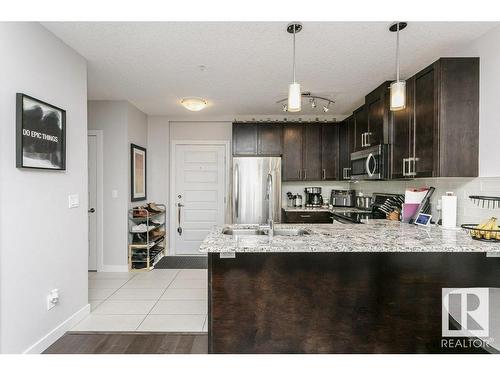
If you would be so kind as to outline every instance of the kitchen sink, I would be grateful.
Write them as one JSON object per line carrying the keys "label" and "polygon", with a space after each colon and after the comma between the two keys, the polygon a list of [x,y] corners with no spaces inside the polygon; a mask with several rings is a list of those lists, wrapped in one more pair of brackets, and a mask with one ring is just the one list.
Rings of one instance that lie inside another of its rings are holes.
{"label": "kitchen sink", "polygon": [[[256,228],[255,229],[251,228],[225,228],[222,230],[222,234],[229,235],[244,236],[267,235],[269,231],[265,230]],[[278,229],[274,229],[274,236],[301,236],[309,234],[309,232],[303,229],[295,229],[291,228],[287,229]]]}
{"label": "kitchen sink", "polygon": [[231,235],[240,235],[238,236],[247,235],[268,235],[266,234],[268,233],[263,230],[259,229],[255,229],[229,228],[225,228],[222,230],[222,234]]}
{"label": "kitchen sink", "polygon": [[310,233],[309,232],[303,229],[296,229],[290,228],[288,229],[275,229],[274,231],[274,235],[277,236],[300,236],[307,235]]}

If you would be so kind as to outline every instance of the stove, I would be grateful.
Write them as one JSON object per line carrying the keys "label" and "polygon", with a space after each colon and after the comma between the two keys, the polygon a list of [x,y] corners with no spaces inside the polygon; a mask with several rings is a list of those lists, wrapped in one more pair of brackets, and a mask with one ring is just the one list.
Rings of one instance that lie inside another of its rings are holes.
{"label": "stove", "polygon": [[342,223],[351,223],[361,224],[365,221],[372,219],[386,219],[385,204],[388,199],[400,196],[401,195],[396,194],[378,193],[373,194],[373,203],[370,209],[366,209],[356,208],[340,210],[333,210],[332,214],[334,221]]}
{"label": "stove", "polygon": [[334,220],[343,223],[351,223],[362,224],[364,221],[372,219],[385,219],[386,217],[385,215],[379,212],[367,211],[363,211],[358,210],[354,211],[350,211],[334,212],[332,214]]}

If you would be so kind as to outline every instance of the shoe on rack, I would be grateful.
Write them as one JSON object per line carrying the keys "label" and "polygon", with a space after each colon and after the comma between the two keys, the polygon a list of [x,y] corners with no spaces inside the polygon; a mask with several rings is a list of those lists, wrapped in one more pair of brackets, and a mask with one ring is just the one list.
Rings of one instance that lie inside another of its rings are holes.
{"label": "shoe on rack", "polygon": [[151,235],[153,238],[157,238],[161,237],[165,235],[165,231],[161,230],[160,230],[157,228],[155,228],[155,229],[151,231]]}
{"label": "shoe on rack", "polygon": [[161,213],[164,212],[164,209],[158,206],[153,202],[149,202],[147,206],[150,210],[157,213]]}
{"label": "shoe on rack", "polygon": [[145,233],[134,233],[132,237],[132,244],[144,245],[147,244],[147,237]]}
{"label": "shoe on rack", "polygon": [[133,217],[136,218],[146,218],[148,215],[148,213],[145,207],[140,206],[138,207],[133,208]]}

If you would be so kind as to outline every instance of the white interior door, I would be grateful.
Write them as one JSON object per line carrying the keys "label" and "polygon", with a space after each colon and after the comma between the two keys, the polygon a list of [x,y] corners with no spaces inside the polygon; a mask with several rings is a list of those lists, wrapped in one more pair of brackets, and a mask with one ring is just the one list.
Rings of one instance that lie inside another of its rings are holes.
{"label": "white interior door", "polygon": [[195,144],[191,145],[177,144],[175,148],[175,160],[174,171],[175,175],[174,198],[175,212],[172,236],[174,240],[174,247],[175,255],[201,255],[198,251],[201,243],[214,226],[223,224],[225,215],[225,178],[226,174],[225,169],[226,150],[225,145],[207,145]]}
{"label": "white interior door", "polygon": [[88,253],[88,270],[97,270],[97,217],[96,213],[97,199],[97,136],[93,135],[88,135],[88,200],[89,204],[88,211],[88,219],[89,223],[88,228],[88,244],[89,248]]}

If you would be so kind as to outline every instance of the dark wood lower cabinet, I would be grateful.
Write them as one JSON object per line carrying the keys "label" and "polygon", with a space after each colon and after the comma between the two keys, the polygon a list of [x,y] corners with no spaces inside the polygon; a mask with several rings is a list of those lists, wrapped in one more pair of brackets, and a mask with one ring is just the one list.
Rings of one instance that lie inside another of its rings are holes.
{"label": "dark wood lower cabinet", "polygon": [[331,224],[333,220],[331,212],[325,211],[319,211],[321,212],[311,210],[309,211],[289,211],[283,210],[282,215],[282,219],[283,223],[316,223]]}
{"label": "dark wood lower cabinet", "polygon": [[238,253],[235,258],[221,260],[218,253],[209,254],[209,303],[208,324],[210,353],[470,353],[485,352],[480,348],[441,348],[442,288],[500,287],[500,258],[490,258],[482,253],[456,253]]}

